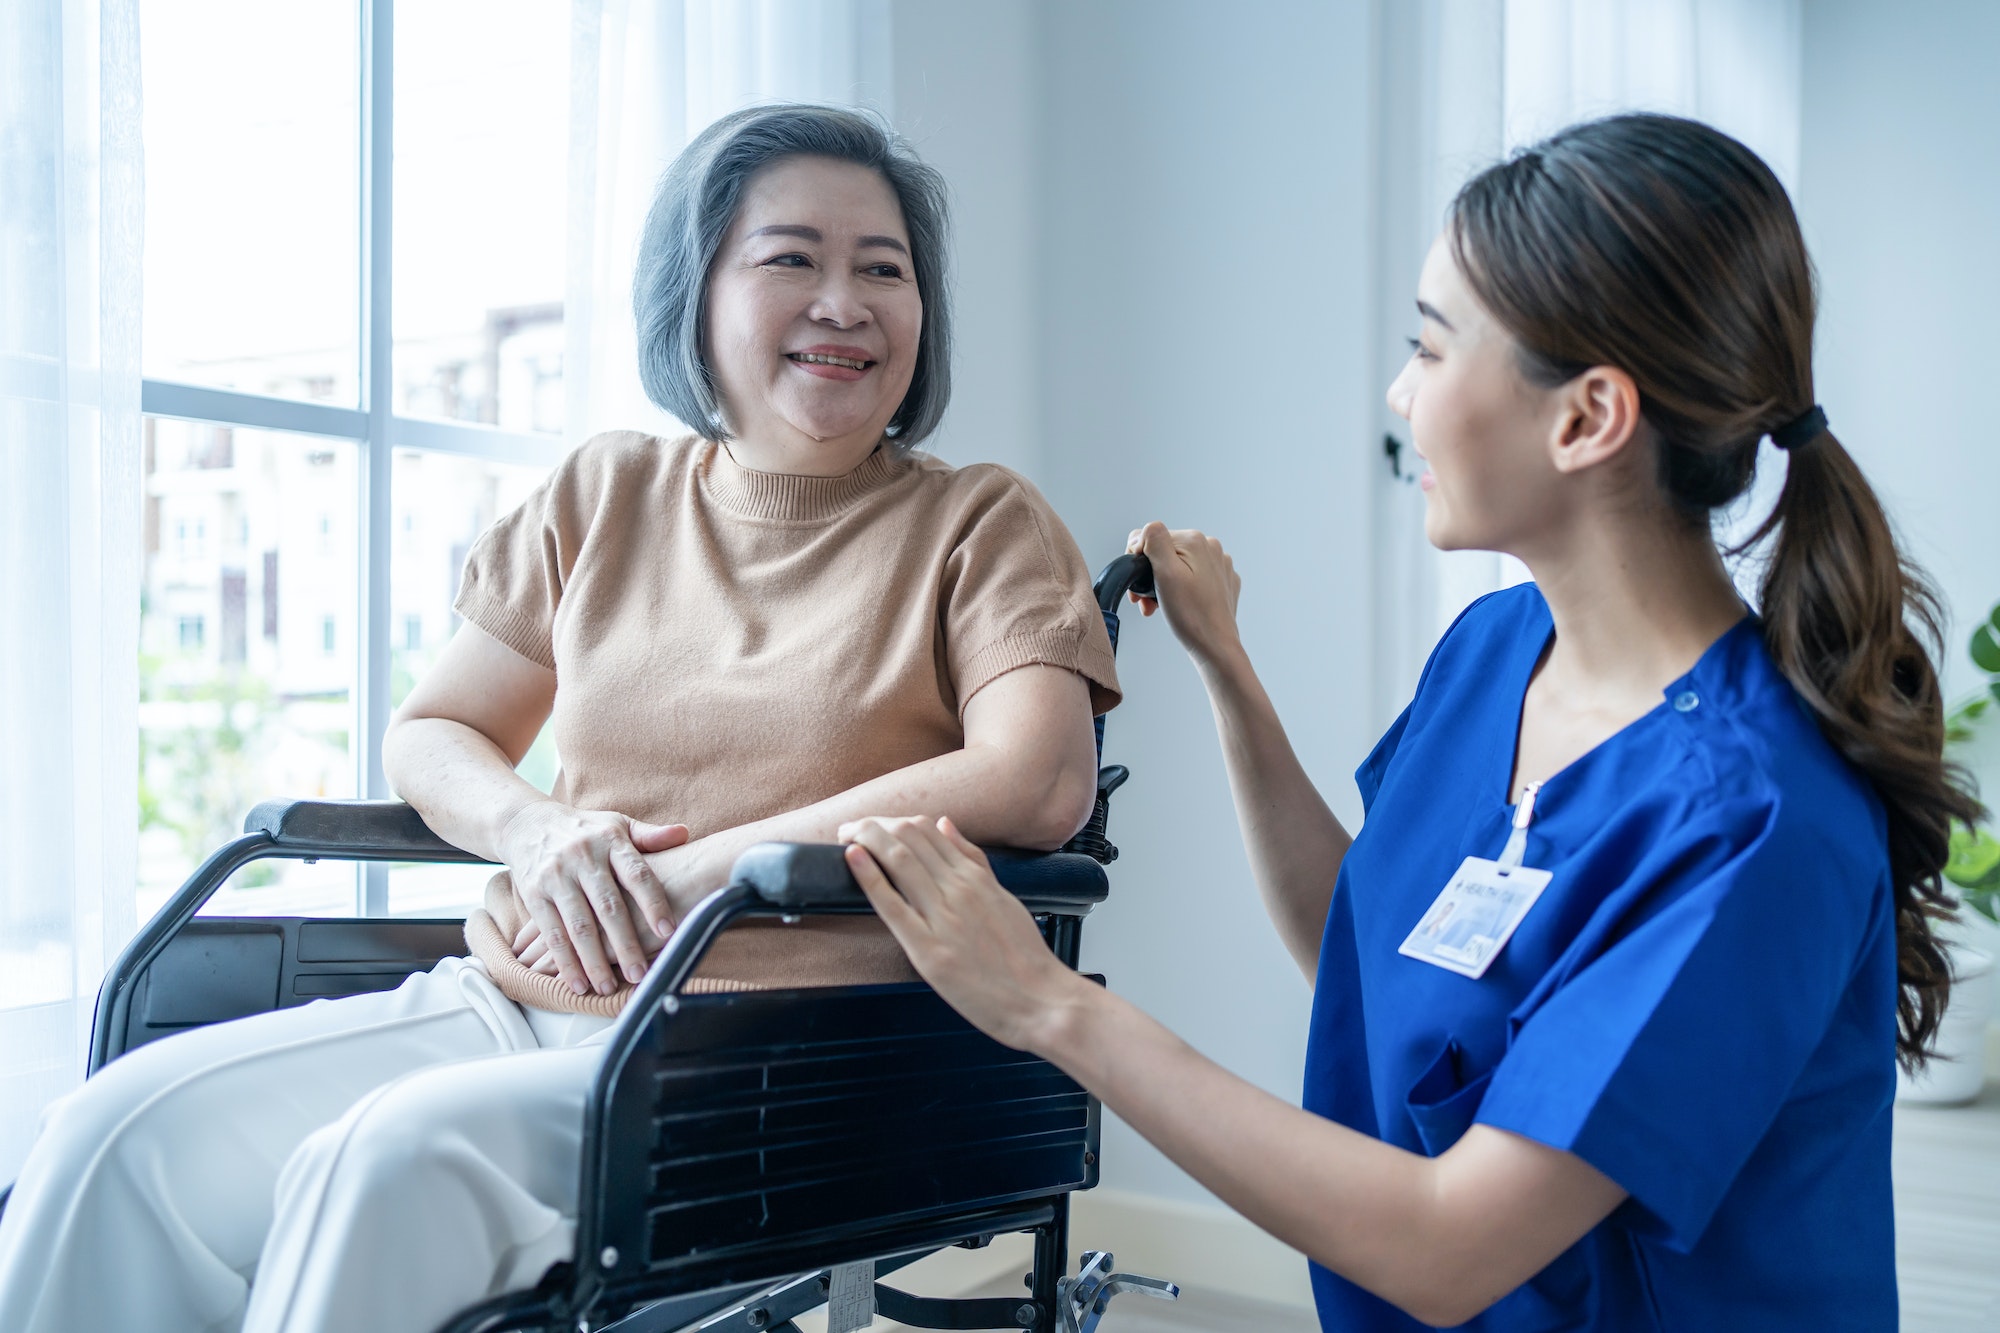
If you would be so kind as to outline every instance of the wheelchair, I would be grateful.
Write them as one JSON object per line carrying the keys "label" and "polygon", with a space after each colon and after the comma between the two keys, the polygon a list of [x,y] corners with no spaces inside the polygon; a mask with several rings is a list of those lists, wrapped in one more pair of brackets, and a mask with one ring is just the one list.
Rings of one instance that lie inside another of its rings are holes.
{"label": "wheelchair", "polygon": [[[715,936],[738,918],[869,912],[837,846],[766,843],[745,851],[728,881],[684,918],[615,1024],[586,1103],[574,1259],[551,1268],[536,1287],[486,1300],[451,1318],[438,1333],[565,1329],[581,1333],[798,1333],[795,1316],[831,1303],[841,1328],[863,1326],[869,1311],[916,1328],[1091,1333],[1120,1292],[1177,1297],[1173,1283],[1113,1272],[1111,1255],[1087,1251],[1069,1276],[1069,1194],[1099,1181],[1100,1105],[1052,1064],[1002,1046],[970,1026],[923,983],[702,994],[681,991]],[[461,921],[441,919],[198,918],[195,914],[236,869],[262,858],[481,863],[433,834],[410,806],[392,801],[269,801],[248,814],[244,836],[213,853],[123,951],[99,991],[88,1071],[173,1032],[327,998],[384,990],[464,949]],[[1092,819],[1059,853],[988,852],[997,878],[1031,910],[1054,954],[1076,968],[1083,917],[1108,895],[1107,802],[1128,771],[1101,765]],[[1033,1233],[1033,1268],[1019,1297],[939,1299],[910,1295],[879,1280],[943,1247],[980,1248],[1001,1234]],[[1115,649],[1124,594],[1153,589],[1144,556],[1121,555],[1100,573],[1094,589]]]}

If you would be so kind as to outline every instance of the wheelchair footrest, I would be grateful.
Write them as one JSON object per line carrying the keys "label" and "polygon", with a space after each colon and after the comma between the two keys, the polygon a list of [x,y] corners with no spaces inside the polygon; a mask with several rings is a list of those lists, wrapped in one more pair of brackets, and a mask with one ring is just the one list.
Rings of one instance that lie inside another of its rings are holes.
{"label": "wheelchair footrest", "polygon": [[1004,1330],[1036,1327],[1042,1311],[1032,1300],[1007,1298],[940,1299],[919,1297],[877,1282],[875,1289],[878,1315],[915,1328],[950,1330]]}
{"label": "wheelchair footrest", "polygon": [[1114,1297],[1129,1291],[1168,1301],[1177,1299],[1180,1290],[1176,1284],[1160,1279],[1113,1271],[1114,1259],[1109,1252],[1085,1251],[1078,1275],[1074,1278],[1062,1278],[1058,1284],[1059,1324],[1060,1333],[1094,1333]]}

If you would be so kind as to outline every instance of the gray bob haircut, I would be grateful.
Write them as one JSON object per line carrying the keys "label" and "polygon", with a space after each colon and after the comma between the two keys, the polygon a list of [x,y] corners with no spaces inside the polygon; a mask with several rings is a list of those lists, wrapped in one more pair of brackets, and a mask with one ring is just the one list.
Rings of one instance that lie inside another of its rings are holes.
{"label": "gray bob haircut", "polygon": [[710,440],[726,439],[715,384],[702,352],[708,274],[723,237],[737,214],[746,182],[762,167],[787,156],[816,156],[851,162],[878,172],[897,194],[911,242],[913,269],[924,311],[913,376],[906,396],[884,432],[898,453],[911,449],[937,429],[949,399],[951,325],[947,284],[948,221],[945,183],[878,115],[842,107],[807,104],[776,104],[738,110],[711,124],[681,153],[662,178],[643,228],[633,288],[640,378],[651,401]]}

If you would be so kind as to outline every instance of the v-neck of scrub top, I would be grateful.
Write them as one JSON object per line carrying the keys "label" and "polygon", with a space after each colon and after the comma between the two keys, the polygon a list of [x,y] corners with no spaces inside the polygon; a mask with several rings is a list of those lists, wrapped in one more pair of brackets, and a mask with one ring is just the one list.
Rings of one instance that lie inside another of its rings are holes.
{"label": "v-neck of scrub top", "polygon": [[[1510,828],[1519,803],[1511,799],[1528,694],[1539,666],[1555,644],[1555,626],[1544,600],[1536,598],[1540,616],[1527,616],[1523,626],[1524,635],[1532,639],[1539,620],[1540,638],[1536,651],[1510,675],[1507,696],[1514,700],[1511,728],[1496,734],[1497,747],[1488,762],[1496,769],[1499,799]],[[1669,709],[1669,699],[1688,697],[1687,685],[1700,665],[1700,658],[1695,667],[1664,690],[1661,701],[1645,713],[1623,725],[1552,774],[1526,779],[1537,783],[1537,806],[1574,779],[1570,775],[1584,768],[1601,752],[1634,738],[1643,744],[1645,728]],[[1726,637],[1751,619],[1746,616],[1703,652],[1702,659],[1717,650]]]}
{"label": "v-neck of scrub top", "polygon": [[[1807,901],[1785,886],[1809,869],[1823,902],[1801,917],[1802,1015],[1776,1012],[1772,1072],[1825,1082],[1840,1106],[1833,1146],[1856,1153],[1834,1185],[1859,1194],[1873,1234],[1888,1235],[1887,1106],[1893,1092],[1894,948],[1882,811],[1865,782],[1834,753],[1764,650],[1759,622],[1746,614],[1664,690],[1659,704],[1542,781],[1526,836],[1525,864],[1553,872],[1549,885],[1478,980],[1396,952],[1466,856],[1500,857],[1516,807],[1508,799],[1527,689],[1554,629],[1540,590],[1526,584],[1483,599],[1462,615],[1427,663],[1416,697],[1356,773],[1368,816],[1342,864],[1321,950],[1306,1073],[1306,1108],[1416,1153],[1441,1154],[1480,1119],[1579,1154],[1631,1191],[1634,1199],[1538,1278],[1473,1323],[1481,1329],[1653,1326],[1645,1311],[1679,1309],[1689,1328],[1790,1327],[1791,1323],[1721,1324],[1702,1297],[1681,1308],[1657,1287],[1704,1235],[1737,1237],[1742,1224],[1727,1201],[1768,1189],[1796,1199],[1819,1191],[1761,1157],[1762,1130],[1714,1109],[1716,1154],[1747,1153],[1749,1186],[1730,1195],[1735,1177],[1680,1165],[1671,1125],[1651,1152],[1646,1097],[1668,1102],[1695,1077],[1702,1031],[1745,1002],[1711,977],[1754,978],[1761,963],[1741,923],[1774,932]],[[1355,1330],[1421,1327],[1382,1302],[1316,1267],[1314,1281],[1326,1326]],[[1846,1308],[1875,1308],[1894,1289],[1892,1244],[1818,1275]],[[1779,1131],[1793,1123],[1779,1109],[1794,1087],[1747,1088],[1745,1115],[1769,1102]],[[1573,1322],[1572,1299],[1616,1322]],[[1806,867],[1794,843],[1826,860]],[[1737,884],[1747,865],[1762,888]]]}

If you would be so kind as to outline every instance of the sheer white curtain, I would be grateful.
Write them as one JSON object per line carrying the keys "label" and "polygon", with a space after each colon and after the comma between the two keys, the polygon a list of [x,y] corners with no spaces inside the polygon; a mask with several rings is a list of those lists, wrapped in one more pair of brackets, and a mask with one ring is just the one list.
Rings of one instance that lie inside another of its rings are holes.
{"label": "sheer white curtain", "polygon": [[755,102],[790,100],[850,104],[891,113],[889,0],[574,0],[573,14],[566,376],[568,382],[566,436],[571,444],[600,429],[676,429],[645,397],[637,379],[630,288],[637,238],[658,177],[685,144],[720,115]]}
{"label": "sheer white curtain", "polygon": [[1702,119],[1742,140],[1767,160],[1790,190],[1796,186],[1800,124],[1801,0],[1507,0],[1504,45],[1504,131],[1508,148],[1534,141],[1576,120],[1628,109],[1661,111]]}
{"label": "sheer white curtain", "polygon": [[[1505,141],[1509,149],[1534,141],[1573,121],[1623,110],[1654,110],[1700,119],[1737,138],[1763,157],[1795,199],[1798,181],[1802,95],[1802,0],[1507,0],[1504,83]],[[1722,519],[1723,541],[1746,538],[1777,498],[1785,463],[1765,441],[1753,490]],[[1501,559],[1496,587],[1526,575],[1517,563]],[[1757,568],[1748,563],[1737,571],[1747,597]]]}
{"label": "sheer white curtain", "polygon": [[13,1179],[42,1105],[80,1079],[97,983],[110,957],[131,933],[137,819],[136,732],[139,553],[141,156],[137,0],[8,0],[0,5],[0,1184]]}
{"label": "sheer white curtain", "polygon": [[[1385,264],[1407,288],[1455,190],[1468,174],[1572,122],[1625,110],[1656,110],[1702,119],[1741,139],[1766,159],[1790,189],[1796,181],[1799,154],[1801,0],[1421,0],[1401,22],[1400,38],[1413,69],[1417,105],[1402,112],[1408,147],[1421,165],[1414,170],[1385,172],[1385,187],[1411,201],[1385,211]],[[1390,690],[1382,711],[1400,707],[1430,646],[1461,610],[1480,595],[1526,578],[1526,568],[1509,558],[1486,552],[1432,552],[1393,551],[1377,626],[1391,641],[1377,651]],[[1393,545],[1422,542],[1408,488],[1393,488],[1385,523]],[[1407,332],[1408,292],[1384,290],[1382,303],[1396,334]],[[1760,513],[1772,482],[1762,482],[1743,513]],[[1781,475],[1776,467],[1760,469],[1762,479]]]}

